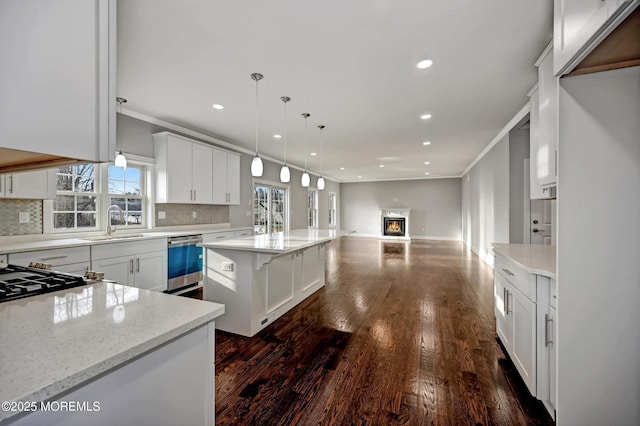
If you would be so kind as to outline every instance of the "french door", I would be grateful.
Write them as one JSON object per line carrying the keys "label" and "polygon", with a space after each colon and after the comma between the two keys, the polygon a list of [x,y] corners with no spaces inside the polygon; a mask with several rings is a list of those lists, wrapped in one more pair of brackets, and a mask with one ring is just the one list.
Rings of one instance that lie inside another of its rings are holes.
{"label": "french door", "polygon": [[288,207],[287,203],[288,195],[288,188],[280,186],[264,183],[254,183],[253,208],[254,206],[254,230],[255,234],[262,234],[285,231],[288,227]]}

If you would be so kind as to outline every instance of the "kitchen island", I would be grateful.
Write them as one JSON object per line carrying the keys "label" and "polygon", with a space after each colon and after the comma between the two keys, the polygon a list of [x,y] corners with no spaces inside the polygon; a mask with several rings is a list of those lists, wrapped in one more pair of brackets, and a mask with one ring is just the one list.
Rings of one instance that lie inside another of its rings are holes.
{"label": "kitchen island", "polygon": [[216,328],[225,331],[246,336],[252,336],[284,314],[323,286],[325,281],[325,245],[349,232],[334,230],[302,229],[285,232],[266,234],[202,244],[205,249],[205,257],[203,295],[204,300],[213,301],[225,304],[227,313],[216,322]]}
{"label": "kitchen island", "polygon": [[40,425],[191,424],[214,425],[214,367],[215,319],[224,313],[224,305],[170,295],[107,282],[100,282],[76,288],[0,303],[0,400],[4,402],[0,417],[0,425]]}

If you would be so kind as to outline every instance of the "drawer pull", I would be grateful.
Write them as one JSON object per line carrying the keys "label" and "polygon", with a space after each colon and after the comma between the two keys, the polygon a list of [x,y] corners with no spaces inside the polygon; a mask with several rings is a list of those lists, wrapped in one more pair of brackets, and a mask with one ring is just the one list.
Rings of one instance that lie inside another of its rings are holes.
{"label": "drawer pull", "polygon": [[66,255],[62,255],[58,256],[53,256],[49,257],[41,258],[38,260],[44,261],[60,259],[63,259],[69,257]]}
{"label": "drawer pull", "polygon": [[216,239],[223,239],[226,237],[224,236],[216,236]]}
{"label": "drawer pull", "polygon": [[509,270],[505,268],[502,268],[502,269],[506,274],[510,276],[513,276],[516,275]]}

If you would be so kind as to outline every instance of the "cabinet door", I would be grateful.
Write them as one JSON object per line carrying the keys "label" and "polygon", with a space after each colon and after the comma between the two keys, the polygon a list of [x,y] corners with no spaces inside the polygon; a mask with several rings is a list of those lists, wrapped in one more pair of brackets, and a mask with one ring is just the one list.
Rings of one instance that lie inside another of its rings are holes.
{"label": "cabinet door", "polygon": [[558,128],[558,115],[559,79],[553,75],[553,56],[550,51],[540,63],[538,69],[538,90],[539,98],[538,135],[535,172],[537,181],[543,186],[554,185],[557,181],[557,150]]}
{"label": "cabinet door", "polygon": [[167,250],[158,252],[144,253],[135,256],[134,260],[135,276],[134,286],[143,289],[159,291],[164,291],[167,287]]}
{"label": "cabinet door", "polygon": [[193,143],[192,148],[192,176],[193,198],[192,203],[201,204],[212,204],[212,174],[213,152],[212,148],[202,145]]}
{"label": "cabinet door", "polygon": [[232,154],[228,154],[227,161],[227,181],[228,203],[232,205],[240,205],[240,156]]}
{"label": "cabinet door", "polygon": [[539,139],[540,135],[539,126],[539,90],[537,89],[532,92],[530,99],[530,183],[530,199],[542,199],[547,198],[545,193],[543,191],[538,178],[538,163]]}
{"label": "cabinet door", "polygon": [[507,290],[508,292],[509,283],[499,273],[495,272],[495,283],[494,287],[495,291],[495,303],[496,329],[498,336],[508,352],[511,352],[513,331],[513,322],[509,312],[507,304],[509,300]]}
{"label": "cabinet door", "polygon": [[39,199],[55,199],[56,195],[56,175],[54,169],[39,170],[15,173],[5,175],[4,194],[6,198]]}
{"label": "cabinet door", "polygon": [[213,172],[212,176],[213,188],[213,204],[223,205],[228,204],[227,177],[228,176],[227,167],[227,158],[228,156],[226,152],[214,149],[213,152]]}
{"label": "cabinet door", "polygon": [[549,344],[549,356],[550,354],[549,368],[550,402],[553,408],[557,408],[557,381],[556,377],[557,359],[557,311],[555,307],[550,307],[549,319],[551,320],[551,324],[548,325],[551,336],[549,336],[550,343]]}
{"label": "cabinet door", "polygon": [[114,281],[119,284],[128,285],[133,285],[134,281],[134,262],[134,258],[130,256],[122,256],[107,259],[95,260],[92,261],[92,269],[97,272],[103,272],[105,279]]}
{"label": "cabinet door", "polygon": [[[113,158],[115,147],[115,46],[116,0],[77,1],[73,0],[39,1],[3,0],[0,5],[0,78],[0,147],[4,147],[92,161],[107,161]],[[63,56],[60,48],[66,52]]]}
{"label": "cabinet door", "polygon": [[188,141],[170,136],[168,136],[167,142],[166,203],[183,203],[188,204],[193,202],[192,173],[192,144]]}
{"label": "cabinet door", "polygon": [[523,380],[529,389],[532,395],[536,395],[536,305],[514,287],[508,284],[507,289],[509,297],[508,301],[509,313],[512,317],[513,324],[512,351],[511,356],[513,361]]}

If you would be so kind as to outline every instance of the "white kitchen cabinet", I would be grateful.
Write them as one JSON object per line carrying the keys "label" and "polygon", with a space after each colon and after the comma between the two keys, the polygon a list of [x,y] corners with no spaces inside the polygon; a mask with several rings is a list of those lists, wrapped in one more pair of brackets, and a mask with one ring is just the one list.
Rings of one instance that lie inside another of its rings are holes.
{"label": "white kitchen cabinet", "polygon": [[166,290],[167,284],[167,247],[165,239],[152,239],[145,241],[114,243],[109,243],[91,246],[91,261],[92,269],[97,272],[104,272],[104,278],[123,284],[149,290],[162,291]]}
{"label": "white kitchen cabinet", "polygon": [[535,139],[530,141],[530,167],[532,187],[535,183],[536,189],[532,188],[532,193],[538,194],[543,191],[544,196],[538,198],[549,198],[549,188],[555,186],[557,182],[558,113],[559,79],[553,75],[553,64],[552,45],[550,44],[535,64],[538,68],[537,113],[535,126],[536,128],[532,135]]}
{"label": "white kitchen cabinet", "polygon": [[214,149],[213,152],[213,203],[221,205],[238,205],[240,202],[240,156],[236,154],[220,150]]}
{"label": "white kitchen cabinet", "polygon": [[539,150],[539,93],[537,85],[529,94],[530,98],[530,183],[530,199],[542,199],[549,198],[549,191],[542,187],[538,178],[537,158],[537,154]]}
{"label": "white kitchen cabinet", "polygon": [[223,240],[235,238],[235,231],[219,231],[217,232],[207,233],[203,234],[203,243],[212,243]]}
{"label": "white kitchen cabinet", "polygon": [[536,304],[529,299],[516,288],[512,286],[508,291],[510,315],[513,321],[513,333],[512,340],[511,357],[521,377],[529,389],[532,395],[537,395],[536,366]]}
{"label": "white kitchen cabinet", "polygon": [[33,199],[56,199],[56,173],[55,169],[45,169],[41,170],[12,173],[0,175],[0,198]]}
{"label": "white kitchen cabinet", "polygon": [[495,277],[495,293],[494,291],[495,299],[496,331],[500,340],[508,352],[512,346],[513,326],[513,321],[511,316],[509,316],[509,310],[508,303],[509,299],[507,291],[511,287],[506,279],[496,272]]}
{"label": "white kitchen cabinet", "polygon": [[569,73],[578,64],[625,18],[629,15],[640,2],[639,0],[555,0],[554,9],[554,59],[553,74],[559,76]]}
{"label": "white kitchen cabinet", "polygon": [[9,254],[8,259],[11,264],[23,266],[28,266],[30,262],[38,262],[52,265],[52,270],[79,275],[83,275],[90,267],[90,250],[89,246],[79,246],[73,247],[52,249],[13,253]]}
{"label": "white kitchen cabinet", "polygon": [[68,0],[43,1],[3,0],[0,5],[0,76],[0,150],[4,148],[35,152],[55,156],[97,162],[113,160],[115,151],[115,125],[116,29],[116,0],[94,0],[90,1]]}
{"label": "white kitchen cabinet", "polygon": [[153,135],[154,139],[154,150],[156,162],[156,203],[205,204],[213,204],[212,179],[213,149],[209,146],[187,138],[166,132],[162,132]]}
{"label": "white kitchen cabinet", "polygon": [[242,237],[251,236],[253,235],[253,229],[249,228],[245,230],[238,230],[234,231],[234,238],[238,238]]}

